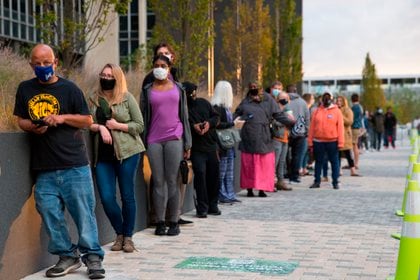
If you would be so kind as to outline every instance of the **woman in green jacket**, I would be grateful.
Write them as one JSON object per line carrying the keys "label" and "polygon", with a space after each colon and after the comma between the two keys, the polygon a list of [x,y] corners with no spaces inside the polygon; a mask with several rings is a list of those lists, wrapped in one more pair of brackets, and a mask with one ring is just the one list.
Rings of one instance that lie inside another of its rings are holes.
{"label": "woman in green jacket", "polygon": [[[133,233],[136,210],[136,204],[134,194],[134,183],[140,157],[145,148],[139,136],[144,127],[143,118],[135,98],[127,90],[126,80],[122,69],[117,65],[109,63],[105,65],[99,75],[99,87],[89,99],[90,108],[95,121],[89,129],[95,133],[94,149],[96,182],[104,210],[114,229],[117,236],[111,250],[116,251],[133,252],[135,248],[131,238]],[[116,183],[117,179],[120,192],[122,205],[122,210],[116,200]]]}

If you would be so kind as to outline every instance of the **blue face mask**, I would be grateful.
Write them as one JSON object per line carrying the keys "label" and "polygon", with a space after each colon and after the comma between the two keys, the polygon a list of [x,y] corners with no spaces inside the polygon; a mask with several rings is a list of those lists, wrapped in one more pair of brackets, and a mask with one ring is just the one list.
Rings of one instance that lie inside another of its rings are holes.
{"label": "blue face mask", "polygon": [[43,82],[47,82],[53,77],[54,73],[53,64],[52,64],[48,66],[35,66],[35,74],[38,79]]}
{"label": "blue face mask", "polygon": [[280,94],[280,90],[276,89],[274,89],[272,90],[272,94],[275,98],[276,97]]}

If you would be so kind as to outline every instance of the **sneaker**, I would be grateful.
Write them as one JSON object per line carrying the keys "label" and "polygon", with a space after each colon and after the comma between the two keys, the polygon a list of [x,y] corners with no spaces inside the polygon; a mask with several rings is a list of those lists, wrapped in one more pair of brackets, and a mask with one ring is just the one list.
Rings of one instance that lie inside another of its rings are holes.
{"label": "sneaker", "polygon": [[233,203],[241,203],[242,201],[236,198],[235,198],[230,201]]}
{"label": "sneaker", "polygon": [[63,276],[80,268],[81,266],[80,258],[76,257],[78,258],[67,256],[60,256],[58,261],[56,265],[46,271],[46,277],[58,277]]}
{"label": "sneaker", "polygon": [[155,233],[155,235],[161,236],[166,235],[166,229],[165,222],[163,221],[159,221],[156,226]]}
{"label": "sneaker", "polygon": [[255,196],[252,189],[247,189],[247,197],[254,197]]}
{"label": "sneaker", "polygon": [[123,250],[123,243],[124,239],[123,235],[117,235],[116,240],[115,240],[113,245],[111,247],[111,251],[119,251]]}
{"label": "sneaker", "polygon": [[89,254],[83,261],[87,267],[88,277],[91,279],[101,279],[105,278],[105,271],[102,266],[102,262],[101,258],[97,255],[93,254]]}
{"label": "sneaker", "polygon": [[339,189],[339,185],[337,184],[333,184],[333,189]]}
{"label": "sneaker", "polygon": [[131,237],[124,237],[123,248],[124,252],[128,253],[132,253],[135,249],[137,251],[134,245],[134,242],[133,242]]}
{"label": "sneaker", "polygon": [[178,223],[180,225],[190,225],[194,222],[193,221],[187,220],[185,220],[181,218],[179,218]]}
{"label": "sneaker", "polygon": [[167,235],[170,236],[175,236],[180,234],[180,230],[179,225],[177,222],[170,222],[168,232],[167,230]]}
{"label": "sneaker", "polygon": [[318,183],[314,182],[309,188],[320,188],[320,183]]}
{"label": "sneaker", "polygon": [[289,179],[289,184],[293,184],[292,185],[296,184],[300,184],[301,182],[301,180],[299,179],[291,179],[290,181]]}
{"label": "sneaker", "polygon": [[213,209],[212,209],[208,211],[208,214],[211,215],[217,216],[222,214],[222,212],[217,208]]}

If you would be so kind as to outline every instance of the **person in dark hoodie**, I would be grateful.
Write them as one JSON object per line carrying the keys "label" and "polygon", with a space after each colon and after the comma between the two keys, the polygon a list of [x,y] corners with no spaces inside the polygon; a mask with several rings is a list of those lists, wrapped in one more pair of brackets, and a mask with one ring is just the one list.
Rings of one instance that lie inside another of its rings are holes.
{"label": "person in dark hoodie", "polygon": [[186,92],[188,105],[189,120],[192,136],[191,160],[194,174],[193,184],[196,192],[196,216],[199,218],[207,218],[207,215],[222,215],[218,207],[218,199],[220,183],[219,178],[219,163],[217,137],[215,129],[221,120],[219,114],[215,111],[210,102],[203,98],[197,98],[197,86],[190,82],[184,82],[183,86]]}
{"label": "person in dark hoodie", "polygon": [[303,157],[305,153],[306,139],[308,134],[310,121],[310,115],[308,107],[306,101],[300,97],[301,96],[297,93],[297,89],[296,85],[289,85],[287,88],[287,93],[289,94],[290,100],[289,107],[292,111],[296,122],[290,131],[289,138],[289,146],[291,154],[291,161],[288,168],[289,170],[289,181],[291,184],[300,183],[299,174],[300,167]]}

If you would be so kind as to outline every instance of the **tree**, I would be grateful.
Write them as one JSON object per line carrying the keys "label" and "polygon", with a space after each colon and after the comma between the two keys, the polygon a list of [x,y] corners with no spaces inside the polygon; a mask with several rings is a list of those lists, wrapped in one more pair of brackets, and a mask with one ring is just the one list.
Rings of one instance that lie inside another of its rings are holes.
{"label": "tree", "polygon": [[274,15],[272,19],[272,34],[274,34],[274,43],[271,52],[271,56],[268,63],[264,69],[264,80],[269,81],[279,80],[285,85],[301,82],[302,78],[302,59],[301,55],[302,49],[302,17],[296,14],[296,5],[295,0],[276,0],[274,4]]}
{"label": "tree", "polygon": [[[236,8],[227,8],[223,14],[227,15],[221,24],[222,48],[223,59],[221,59],[221,74],[223,78],[233,81],[236,89],[236,94],[242,95],[244,86],[244,81],[248,82],[257,80],[261,85],[263,82],[263,65],[268,61],[272,44],[272,40],[269,17],[269,8],[262,0],[248,1],[233,0],[231,6]],[[250,5],[251,1],[255,5]]]}
{"label": "tree", "polygon": [[39,11],[36,16],[37,27],[40,32],[41,39],[47,44],[51,45],[58,53],[62,60],[62,65],[64,72],[70,70],[80,63],[83,59],[83,55],[93,49],[103,41],[105,35],[109,29],[112,11],[123,15],[127,12],[128,6],[131,0],[88,0],[82,1],[82,6],[78,7],[78,1],[44,0],[37,0]]}
{"label": "tree", "polygon": [[370,112],[374,112],[378,106],[382,108],[386,105],[386,101],[384,93],[381,87],[381,80],[378,78],[375,65],[371,61],[369,53],[367,53],[365,60],[365,64],[362,72],[361,95],[361,102],[366,110]]}
{"label": "tree", "polygon": [[414,119],[419,116],[420,100],[420,95],[414,91],[407,88],[403,88],[395,92],[392,93],[392,102],[394,105],[394,111],[396,115],[397,119],[400,124],[406,124]]}
{"label": "tree", "polygon": [[168,0],[150,0],[149,3],[152,10],[155,14],[156,22],[153,29],[152,38],[149,45],[152,47],[160,42],[165,42],[170,44],[178,55],[176,64],[179,68],[179,76],[180,80],[188,80],[195,83],[200,83],[203,79],[206,68],[204,65],[208,58],[208,53],[209,47],[213,45],[214,36],[213,29],[214,23],[210,13],[213,12],[212,8],[213,0],[180,0],[176,1]]}

